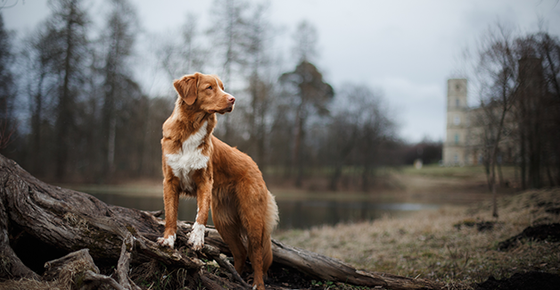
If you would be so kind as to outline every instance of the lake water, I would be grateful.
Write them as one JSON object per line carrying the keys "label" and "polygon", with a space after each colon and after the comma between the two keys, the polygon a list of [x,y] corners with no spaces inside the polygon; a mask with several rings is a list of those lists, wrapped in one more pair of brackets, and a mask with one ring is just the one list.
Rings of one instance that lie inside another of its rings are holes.
{"label": "lake water", "polygon": [[[279,229],[304,229],[325,224],[332,225],[339,223],[347,223],[372,220],[380,218],[385,215],[394,216],[401,216],[414,211],[430,209],[436,209],[440,206],[433,204],[407,203],[382,203],[374,201],[359,199],[346,200],[327,198],[323,198],[317,196],[314,198],[309,198],[301,200],[287,200],[283,198],[277,200],[280,216]],[[109,204],[150,211],[163,210],[163,197],[134,196],[110,193],[97,193],[88,191],[101,200]],[[196,200],[181,198],[179,208],[179,219],[184,220],[193,221],[196,215]],[[211,225],[211,218],[209,222]]]}

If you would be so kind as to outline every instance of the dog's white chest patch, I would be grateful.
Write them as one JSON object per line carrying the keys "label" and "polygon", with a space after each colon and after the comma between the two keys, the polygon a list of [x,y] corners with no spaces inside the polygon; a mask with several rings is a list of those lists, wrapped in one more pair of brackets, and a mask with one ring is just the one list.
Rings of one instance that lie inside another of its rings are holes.
{"label": "dog's white chest patch", "polygon": [[199,147],[207,133],[207,122],[204,122],[200,129],[183,142],[182,147],[177,153],[171,154],[166,154],[167,164],[172,170],[174,175],[178,177],[181,181],[182,190],[192,191],[193,187],[191,177],[192,173],[196,170],[205,168],[208,166],[209,156],[204,155]]}

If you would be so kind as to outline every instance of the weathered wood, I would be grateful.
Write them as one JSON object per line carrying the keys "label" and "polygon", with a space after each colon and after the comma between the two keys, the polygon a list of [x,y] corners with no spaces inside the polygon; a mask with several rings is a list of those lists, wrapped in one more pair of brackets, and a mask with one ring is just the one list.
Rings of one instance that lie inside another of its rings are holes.
{"label": "weathered wood", "polygon": [[95,264],[92,258],[89,254],[88,249],[84,249],[74,252],[62,257],[45,263],[46,270],[43,276],[44,279],[49,280],[55,280],[61,278],[60,276],[68,275],[67,279],[71,281],[72,276],[78,273],[82,273],[89,270],[99,274],[99,268]]}
{"label": "weathered wood", "polygon": [[3,265],[0,269],[0,277],[5,279],[16,278],[24,278],[37,279],[40,277],[26,266],[15,253],[9,242],[9,235],[8,226],[9,220],[2,196],[0,196],[0,261],[2,261]]}
{"label": "weathered wood", "polygon": [[117,264],[117,274],[119,283],[123,288],[133,290],[140,290],[141,288],[136,285],[129,277],[128,273],[130,269],[130,262],[133,248],[134,244],[134,237],[129,233],[125,239],[124,239],[122,244],[120,257]]}
{"label": "weathered wood", "polygon": [[138,210],[108,205],[87,194],[57,187],[44,183],[32,176],[12,161],[2,156],[0,160],[0,184],[4,184],[0,191],[2,212],[6,213],[10,223],[15,223],[26,232],[44,242],[57,248],[70,252],[87,248],[94,259],[99,260],[119,260],[122,242],[128,235],[133,235],[137,254],[134,259],[134,263],[155,258],[169,265],[194,269],[198,269],[204,264],[199,259],[187,256],[177,251],[159,247],[154,241],[155,237],[164,229],[153,216]]}
{"label": "weathered wood", "polygon": [[118,290],[130,290],[131,288],[125,288],[112,278],[105,275],[99,274],[99,269],[95,264],[87,249],[82,249],[82,250],[71,253],[61,258],[50,261],[45,264],[46,271],[43,277],[46,280],[53,281],[57,281],[59,286],[66,289],[77,289],[90,290],[97,289],[103,284],[107,284]]}
{"label": "weathered wood", "polygon": [[89,290],[99,289],[99,286],[103,284],[107,284],[111,286],[113,288],[117,290],[130,290],[126,288],[125,288],[121,285],[117,283],[114,279],[108,276],[96,273],[90,270],[88,270],[84,272],[83,280],[86,282],[90,282],[97,283],[99,284],[89,288],[85,288]]}
{"label": "weathered wood", "polygon": [[[155,217],[153,213],[132,209],[108,205],[87,194],[49,185],[33,177],[14,162],[0,155],[0,254],[13,266],[0,269],[0,279],[15,279],[24,277],[35,279],[40,279],[38,275],[25,266],[19,259],[9,244],[9,228],[17,228],[32,236],[46,244],[69,253],[89,248],[89,254],[96,261],[108,261],[118,263],[117,270],[118,281],[112,280],[123,289],[139,289],[128,277],[129,266],[149,261],[156,260],[170,267],[190,269],[193,280],[200,274],[200,281],[209,288],[220,287],[225,284],[229,288],[237,288],[242,289],[248,286],[235,272],[227,260],[220,256],[222,252],[229,254],[229,250],[215,229],[207,227],[206,246],[201,254],[216,260],[221,267],[232,274],[234,281],[226,281],[222,278],[204,271],[204,262],[197,258],[198,253],[161,247],[155,242],[164,230],[164,220]],[[359,271],[348,265],[337,260],[300,249],[287,246],[277,241],[273,241],[274,262],[294,269],[317,279],[342,282],[365,286],[380,286],[393,289],[440,289],[441,285],[427,280],[410,278],[380,273],[371,273]],[[186,246],[192,223],[178,222],[179,230],[177,234],[177,248]],[[113,283],[91,269],[85,276],[88,279]]]}

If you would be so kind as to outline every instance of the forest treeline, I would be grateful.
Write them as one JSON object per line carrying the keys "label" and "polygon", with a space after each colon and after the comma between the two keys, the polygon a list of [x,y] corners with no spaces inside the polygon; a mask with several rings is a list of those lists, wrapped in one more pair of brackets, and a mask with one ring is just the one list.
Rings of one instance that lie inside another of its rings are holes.
{"label": "forest treeline", "polygon": [[[407,144],[398,138],[394,108],[389,108],[380,90],[363,83],[348,83],[333,87],[323,76],[318,55],[318,32],[310,22],[302,21],[292,29],[290,45],[276,42],[280,29],[268,19],[270,7],[267,1],[214,0],[207,27],[201,27],[196,15],[187,14],[183,25],[175,31],[150,38],[149,45],[140,39],[142,27],[133,2],[126,0],[104,0],[104,14],[93,17],[86,0],[50,0],[50,15],[30,32],[20,36],[7,31],[0,17],[0,153],[14,159],[33,174],[48,181],[102,183],[129,179],[161,177],[161,126],[172,110],[176,95],[171,86],[172,80],[196,71],[218,74],[238,101],[234,112],[221,116],[215,133],[219,138],[249,154],[265,173],[267,180],[305,187],[319,186],[334,190],[347,189],[368,191],[377,183],[376,172],[379,168],[412,163],[416,159],[422,159],[426,165],[441,160],[441,142],[426,141],[413,145]],[[559,85],[560,53],[558,37],[546,33],[498,35],[485,38],[471,60],[481,89],[475,93],[480,95],[482,107],[502,105],[520,121],[513,127],[500,126],[500,110],[492,109],[483,123],[486,129],[484,150],[489,173],[499,161],[499,144],[505,135],[517,142],[513,164],[521,168],[524,187],[539,187],[560,184],[559,130],[560,126]],[[527,78],[519,74],[519,60],[523,58],[535,58],[542,68],[542,77],[537,79],[539,93],[523,83]],[[157,74],[169,79],[169,91],[162,93],[147,89],[145,77],[140,77],[149,65],[147,59],[157,62]],[[9,13],[8,9],[1,9],[0,14]]]}
{"label": "forest treeline", "polygon": [[[1,22],[1,46],[2,98],[1,102],[2,154],[14,159],[36,176],[58,182],[114,182],[124,179],[161,178],[161,126],[172,110],[177,94],[170,89],[172,80],[196,71],[219,74],[229,90],[238,100],[235,112],[220,117],[215,135],[252,156],[270,180],[298,186],[309,186],[307,181],[318,175],[324,179],[323,186],[333,190],[348,188],[368,190],[374,185],[375,169],[404,163],[403,153],[408,147],[395,136],[395,121],[380,92],[362,84],[346,84],[335,90],[324,78],[316,63],[318,34],[314,26],[304,20],[295,27],[288,59],[283,59],[274,42],[278,29],[267,18],[269,6],[265,3],[224,0],[216,0],[209,27],[200,28],[196,16],[188,14],[183,25],[172,37],[162,37],[154,41],[151,58],[157,60],[159,72],[169,78],[169,94],[149,95],[143,87],[137,73],[140,24],[133,2],[125,0],[107,0],[102,22],[95,24],[84,0],[49,0],[50,15],[31,32],[17,38],[6,30]],[[429,159],[439,161],[441,151]],[[441,143],[427,142],[432,145],[441,147]]]}

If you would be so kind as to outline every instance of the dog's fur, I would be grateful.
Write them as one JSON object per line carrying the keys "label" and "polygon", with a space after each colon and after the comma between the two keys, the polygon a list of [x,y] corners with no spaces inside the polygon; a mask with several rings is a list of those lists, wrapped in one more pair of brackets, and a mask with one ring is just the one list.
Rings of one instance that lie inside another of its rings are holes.
{"label": "dog's fur", "polygon": [[[212,133],[217,121],[215,113],[223,114],[233,110],[235,98],[224,91],[223,83],[217,76],[194,73],[173,82],[178,98],[173,112],[163,125],[162,152],[162,166],[164,177],[165,231],[163,237],[157,240],[162,245],[173,248],[177,229],[177,215],[179,195],[196,196],[198,213],[188,240],[194,250],[200,250],[204,243],[204,231],[211,205],[214,225],[232,252],[236,270],[241,274],[248,254],[254,271],[254,288],[264,289],[263,277],[272,262],[271,240],[270,235],[278,220],[278,210],[273,195],[268,191],[257,165],[249,156],[217,139]],[[247,249],[243,246],[246,239]]]}

